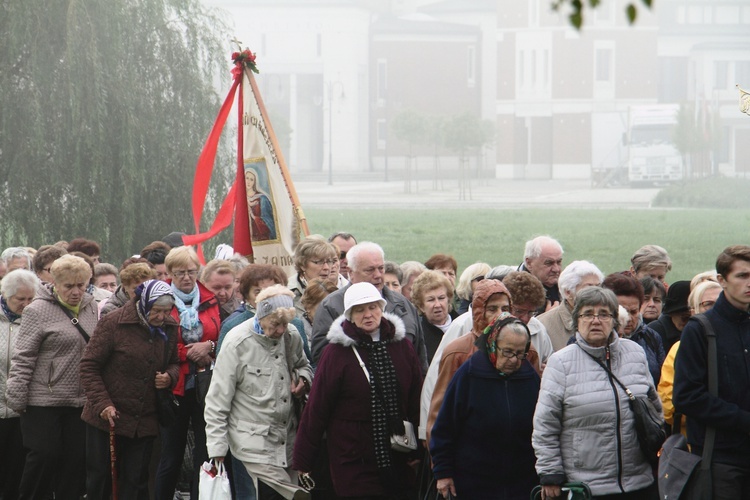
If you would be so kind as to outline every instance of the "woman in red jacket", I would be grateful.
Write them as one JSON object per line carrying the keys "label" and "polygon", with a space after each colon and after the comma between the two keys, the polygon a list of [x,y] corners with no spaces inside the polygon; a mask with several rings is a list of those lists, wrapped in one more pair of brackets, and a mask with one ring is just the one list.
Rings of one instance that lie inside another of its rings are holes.
{"label": "woman in red jacket", "polygon": [[155,483],[155,496],[157,500],[172,500],[181,467],[187,439],[188,425],[191,421],[195,439],[193,454],[193,477],[191,490],[192,498],[198,498],[198,474],[200,465],[208,459],[206,445],[205,424],[203,414],[203,402],[199,401],[196,389],[196,375],[212,368],[220,326],[220,313],[218,301],[213,294],[197,280],[200,264],[197,254],[190,246],[174,247],[164,261],[171,280],[171,289],[175,297],[175,307],[171,314],[179,324],[177,351],[180,363],[179,377],[173,391],[180,405],[176,421],[169,426],[161,428],[162,450]]}

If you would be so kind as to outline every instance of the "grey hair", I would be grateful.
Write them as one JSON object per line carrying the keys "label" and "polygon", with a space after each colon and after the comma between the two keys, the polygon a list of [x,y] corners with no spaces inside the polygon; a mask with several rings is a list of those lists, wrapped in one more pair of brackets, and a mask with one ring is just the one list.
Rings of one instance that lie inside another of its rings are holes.
{"label": "grey hair", "polygon": [[381,246],[373,242],[365,241],[366,242],[359,243],[354,246],[348,251],[347,256],[348,267],[352,270],[358,270],[358,260],[362,252],[370,252],[379,254],[382,260],[385,260],[384,252]]}
{"label": "grey hair", "polygon": [[528,345],[531,341],[531,335],[527,325],[524,324],[519,320],[510,323],[502,327],[498,333],[496,341],[500,341],[504,336],[503,331],[507,328],[511,330],[514,334],[525,336]]}
{"label": "grey hair", "polygon": [[490,272],[491,268],[488,264],[482,262],[478,262],[467,267],[461,274],[456,285],[455,293],[460,299],[467,300],[472,300],[472,291],[471,284],[473,279],[479,276],[486,276],[486,274]]}
{"label": "grey hair", "polygon": [[668,272],[672,267],[672,263],[667,251],[663,247],[656,245],[645,245],[635,252],[635,253],[631,259],[631,263],[635,272],[641,271],[641,269],[645,270],[665,266]]}
{"label": "grey hair", "polygon": [[0,259],[7,265],[12,259],[19,258],[26,258],[28,267],[30,270],[32,266],[32,257],[26,249],[22,247],[9,247],[4,250],[0,255]]}
{"label": "grey hair", "polygon": [[546,244],[556,245],[559,249],[561,253],[563,253],[563,249],[559,242],[553,238],[545,235],[536,237],[533,239],[526,242],[524,254],[524,259],[531,259],[539,257],[542,252],[542,247]]}
{"label": "grey hair", "polygon": [[384,274],[392,274],[396,276],[400,284],[403,277],[403,272],[398,264],[394,262],[390,261],[385,261],[384,265],[385,267]]}
{"label": "grey hair", "polygon": [[3,297],[8,298],[15,296],[21,288],[28,288],[35,292],[40,283],[40,281],[36,274],[30,271],[23,269],[17,269],[7,274],[0,282],[0,291]]}
{"label": "grey hair", "polygon": [[163,307],[166,306],[174,306],[175,301],[173,296],[169,294],[166,294],[161,296],[154,301],[153,306]]}
{"label": "grey hair", "polygon": [[498,265],[485,274],[485,279],[493,279],[501,281],[510,273],[517,270],[517,267],[508,265]]}
{"label": "grey hair", "polygon": [[599,279],[600,283],[604,280],[604,276],[597,266],[588,261],[582,260],[580,261],[573,261],[562,271],[558,279],[558,286],[561,291],[574,292],[576,287],[580,284],[584,277],[590,275],[595,275]]}
{"label": "grey hair", "polygon": [[420,274],[428,270],[425,265],[420,262],[416,261],[407,261],[402,263],[399,267],[402,272],[402,276],[400,282],[402,286],[408,285],[409,282],[413,276]]}
{"label": "grey hair", "polygon": [[574,307],[571,315],[573,320],[574,326],[576,325],[582,308],[589,306],[606,306],[613,316],[613,328],[618,329],[620,324],[619,317],[619,306],[616,295],[613,291],[599,287],[587,287],[576,295]]}

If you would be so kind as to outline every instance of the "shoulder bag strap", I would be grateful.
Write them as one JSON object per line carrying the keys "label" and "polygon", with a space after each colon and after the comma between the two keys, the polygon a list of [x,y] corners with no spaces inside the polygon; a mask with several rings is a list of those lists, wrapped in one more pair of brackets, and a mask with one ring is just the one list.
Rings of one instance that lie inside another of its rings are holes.
{"label": "shoulder bag strap", "polygon": [[594,356],[581,347],[577,342],[576,344],[579,348],[590,357],[605,370],[616,383],[621,387],[628,397],[629,399],[634,401],[636,398],[632,393],[614,374],[607,366]]}
{"label": "shoulder bag strap", "polygon": [[57,303],[68,317],[73,325],[76,327],[84,339],[87,344],[90,341],[90,337],[80,324],[79,320],[74,316],[70,310],[61,304],[55,299],[55,303]]}
{"label": "shoulder bag strap", "polygon": [[354,345],[351,346],[358,360],[359,364],[363,371],[368,381],[368,383],[371,383],[371,380],[369,372],[359,353]]}
{"label": "shoulder bag strap", "polygon": [[[708,383],[708,391],[711,396],[718,397],[718,359],[716,339],[716,334],[711,323],[703,313],[693,316],[703,327],[704,334],[707,339],[708,350],[707,357]],[[710,470],[716,435],[716,430],[715,426],[706,426],[706,430],[701,465],[701,469],[706,470]]]}

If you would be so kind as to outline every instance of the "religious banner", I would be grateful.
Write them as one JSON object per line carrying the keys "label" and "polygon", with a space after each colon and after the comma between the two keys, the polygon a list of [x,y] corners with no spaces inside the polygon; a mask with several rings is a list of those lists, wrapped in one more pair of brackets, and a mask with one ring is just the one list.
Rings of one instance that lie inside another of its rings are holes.
{"label": "religious banner", "polygon": [[736,87],[740,93],[739,102],[740,112],[750,115],[750,93],[744,90],[737,83]]}
{"label": "religious banner", "polygon": [[[193,188],[193,212],[196,234],[184,236],[182,241],[187,245],[198,245],[198,252],[201,262],[205,262],[201,244],[227,227],[234,221],[233,251],[249,257],[256,263],[280,265],[290,276],[294,273],[292,255],[301,234],[308,235],[309,231],[288,170],[253,75],[257,70],[253,53],[247,49],[231,54],[235,65],[232,71],[234,80],[198,161]],[[227,119],[236,95],[238,96],[238,137],[236,178],[221,206],[210,229],[201,234],[200,225],[221,132]]]}

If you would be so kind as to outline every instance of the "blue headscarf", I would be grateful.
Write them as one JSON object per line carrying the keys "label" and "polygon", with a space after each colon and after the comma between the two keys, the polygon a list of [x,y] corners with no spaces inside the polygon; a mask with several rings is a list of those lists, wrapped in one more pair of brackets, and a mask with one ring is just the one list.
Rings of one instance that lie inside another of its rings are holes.
{"label": "blue headscarf", "polygon": [[174,295],[170,286],[165,282],[158,280],[147,280],[135,289],[136,305],[138,314],[141,319],[150,329],[152,335],[158,335],[167,341],[167,336],[162,328],[151,325],[148,321],[151,310],[155,302],[162,296],[171,296],[174,300]]}

